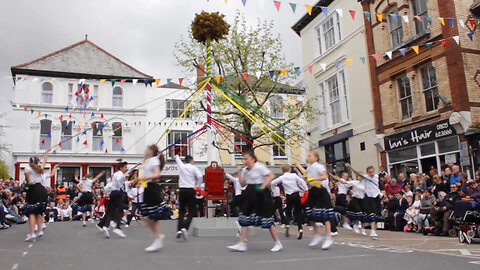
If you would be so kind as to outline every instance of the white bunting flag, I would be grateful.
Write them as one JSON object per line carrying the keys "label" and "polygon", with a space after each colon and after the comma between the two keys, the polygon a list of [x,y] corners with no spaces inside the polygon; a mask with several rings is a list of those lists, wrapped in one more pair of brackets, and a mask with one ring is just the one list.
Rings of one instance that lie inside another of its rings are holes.
{"label": "white bunting flag", "polygon": [[324,63],[320,63],[320,65],[324,72],[326,69],[327,64]]}
{"label": "white bunting flag", "polygon": [[405,23],[408,23],[409,21],[409,19],[407,15],[403,15],[402,17]]}
{"label": "white bunting flag", "polygon": [[384,53],[389,57],[387,58],[392,59],[392,53],[394,52],[390,51],[388,51]]}
{"label": "white bunting flag", "polygon": [[458,46],[460,39],[459,41],[459,36],[457,35],[458,36],[453,36],[453,38],[457,44]]}
{"label": "white bunting flag", "polygon": [[260,76],[262,75],[262,72],[261,71],[257,71],[255,74],[258,80],[259,78],[260,80]]}
{"label": "white bunting flag", "polygon": [[132,79],[133,86],[134,84],[135,86],[138,81],[138,79]]}
{"label": "white bunting flag", "polygon": [[465,24],[464,20],[460,19],[458,19],[458,24],[463,28],[465,28]]}

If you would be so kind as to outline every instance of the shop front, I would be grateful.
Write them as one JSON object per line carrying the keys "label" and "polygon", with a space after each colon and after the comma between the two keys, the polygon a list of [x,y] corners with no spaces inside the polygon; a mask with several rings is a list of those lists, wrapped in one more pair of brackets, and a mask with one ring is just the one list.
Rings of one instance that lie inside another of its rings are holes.
{"label": "shop front", "polygon": [[469,161],[462,153],[461,148],[466,148],[464,144],[459,142],[459,138],[455,130],[450,124],[448,119],[433,124],[424,126],[407,131],[398,133],[385,137],[385,148],[389,172],[395,177],[401,172],[406,174],[419,172],[428,173],[433,168],[440,172],[448,164],[467,165],[462,163]]}

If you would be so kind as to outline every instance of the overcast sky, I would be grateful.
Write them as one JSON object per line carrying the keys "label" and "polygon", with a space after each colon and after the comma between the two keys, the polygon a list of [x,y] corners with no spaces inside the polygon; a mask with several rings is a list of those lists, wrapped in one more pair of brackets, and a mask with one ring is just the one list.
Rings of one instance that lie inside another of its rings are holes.
{"label": "overcast sky", "polygon": [[[280,34],[284,44],[284,52],[289,61],[301,66],[301,56],[300,39],[290,28],[305,12],[304,4],[314,4],[317,0],[297,0],[283,1],[280,12],[277,12],[272,0],[248,0],[245,8],[242,4],[242,0],[229,0],[227,4],[222,0],[59,0],[0,0],[0,96],[12,97],[12,80],[4,77],[11,75],[9,67],[29,61],[84,39],[84,35],[88,33],[88,39],[139,70],[148,74],[162,79],[184,77],[180,67],[176,66],[173,55],[174,45],[180,39],[180,35],[186,35],[189,26],[195,14],[203,11],[218,11],[225,14],[227,21],[231,20],[236,9],[244,13],[252,24],[256,22],[257,18],[270,19],[275,23],[275,31]],[[296,13],[293,14],[288,2],[298,3]]]}

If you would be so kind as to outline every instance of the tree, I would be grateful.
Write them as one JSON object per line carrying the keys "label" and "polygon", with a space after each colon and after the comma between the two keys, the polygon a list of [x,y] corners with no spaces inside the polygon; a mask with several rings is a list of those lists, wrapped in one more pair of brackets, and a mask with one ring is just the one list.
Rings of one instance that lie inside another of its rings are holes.
{"label": "tree", "polygon": [[8,167],[5,162],[6,161],[0,160],[0,178],[9,179],[10,177]]}
{"label": "tree", "polygon": [[[228,36],[224,39],[212,44],[214,64],[213,77],[221,74],[221,85],[244,102],[242,106],[254,116],[260,118],[279,134],[287,134],[289,142],[299,142],[304,136],[304,130],[300,119],[312,120],[320,113],[311,106],[311,100],[294,103],[286,103],[277,108],[269,103],[275,96],[286,93],[295,94],[300,94],[304,93],[299,89],[288,85],[296,78],[296,73],[293,69],[293,64],[286,61],[285,57],[282,53],[283,47],[280,35],[273,32],[273,22],[259,19],[255,26],[248,26],[245,16],[238,12],[234,16]],[[243,136],[254,143],[247,143],[247,148],[253,149],[264,146],[271,146],[273,143],[269,136],[276,137],[272,134],[267,135],[263,132],[251,132],[256,124],[225,98],[214,91],[214,101],[212,115],[217,119],[228,124]],[[188,38],[182,37],[180,41],[176,43],[174,52],[177,62],[188,72],[194,72],[199,69],[203,71],[203,63],[205,63],[205,45],[199,43],[194,39],[190,29]],[[284,116],[282,119],[271,119],[271,111],[276,109],[282,111]],[[192,112],[193,116],[197,111],[204,111],[206,106],[201,102],[197,102]],[[244,81],[243,74],[248,73],[248,79]],[[282,74],[281,69],[287,69],[287,74]],[[268,112],[269,116],[264,115],[259,111]],[[273,71],[272,76],[269,71]]]}

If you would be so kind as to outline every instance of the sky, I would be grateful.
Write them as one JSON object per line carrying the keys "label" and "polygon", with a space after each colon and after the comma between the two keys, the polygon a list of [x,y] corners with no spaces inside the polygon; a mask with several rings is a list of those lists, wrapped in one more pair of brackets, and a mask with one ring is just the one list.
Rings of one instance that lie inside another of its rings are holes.
{"label": "sky", "polygon": [[[218,11],[226,15],[226,21],[232,20],[236,10],[244,13],[251,24],[255,24],[258,18],[271,20],[275,23],[274,31],[280,34],[283,41],[284,49],[283,54],[297,66],[301,66],[301,40],[290,27],[306,13],[303,5],[314,5],[318,0],[295,0],[283,1],[279,13],[275,8],[273,0],[247,0],[245,8],[240,0],[228,0],[227,4],[222,0],[50,0],[1,0],[0,7],[0,78],[0,95],[10,100],[13,96],[13,83],[11,79],[5,79],[5,76],[11,76],[10,67],[24,63],[65,47],[84,39],[87,33],[90,40],[117,57],[141,71],[160,79],[187,77],[176,64],[173,54],[175,43],[180,40],[181,35],[187,35],[188,28],[195,15],[203,10],[208,11]],[[296,13],[292,12],[288,2],[297,3]]]}

